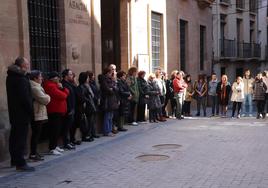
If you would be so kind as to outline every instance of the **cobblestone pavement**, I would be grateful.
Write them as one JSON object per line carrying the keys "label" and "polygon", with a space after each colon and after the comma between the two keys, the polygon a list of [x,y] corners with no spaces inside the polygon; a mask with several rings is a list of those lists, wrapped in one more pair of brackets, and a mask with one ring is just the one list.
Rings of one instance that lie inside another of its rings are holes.
{"label": "cobblestone pavement", "polygon": [[[267,120],[257,120],[254,118],[236,119],[222,118],[193,118],[182,120],[170,120],[164,123],[150,124],[145,124],[135,127],[128,127],[130,130],[126,133],[121,133],[115,137],[111,138],[101,138],[94,143],[84,144],[74,152],[68,152],[60,157],[51,157],[47,160],[36,167],[36,172],[30,173],[12,173],[4,177],[0,178],[0,188],[36,188],[41,187],[48,188],[52,187],[77,188],[150,188],[191,188],[225,188],[229,187],[234,188],[268,188],[268,127]],[[145,154],[157,154],[169,156],[167,160],[154,161],[146,161],[135,158]],[[178,144],[182,147],[165,149],[152,147],[159,144]]]}

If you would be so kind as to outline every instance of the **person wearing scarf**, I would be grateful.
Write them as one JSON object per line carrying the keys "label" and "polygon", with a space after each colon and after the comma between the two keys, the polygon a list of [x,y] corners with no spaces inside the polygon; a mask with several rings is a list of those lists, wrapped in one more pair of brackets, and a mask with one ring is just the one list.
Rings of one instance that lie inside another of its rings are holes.
{"label": "person wearing scarf", "polygon": [[231,90],[231,86],[229,82],[228,83],[228,79],[227,75],[222,75],[221,80],[222,81],[218,83],[216,91],[218,96],[218,99],[220,107],[222,117],[226,117],[227,113],[228,107],[229,98]]}

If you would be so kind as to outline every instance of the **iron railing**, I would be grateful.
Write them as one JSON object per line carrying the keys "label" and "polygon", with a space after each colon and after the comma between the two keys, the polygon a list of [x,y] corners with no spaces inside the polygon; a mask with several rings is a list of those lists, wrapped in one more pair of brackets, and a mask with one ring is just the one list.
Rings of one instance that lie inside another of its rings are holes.
{"label": "iron railing", "polygon": [[241,59],[248,58],[261,58],[261,45],[256,43],[237,42],[236,40],[224,39],[220,39],[220,56],[223,58],[243,58]]}
{"label": "iron railing", "polygon": [[220,0],[220,3],[230,4],[230,0]]}
{"label": "iron railing", "polygon": [[257,13],[258,4],[258,0],[249,0],[249,11],[253,13]]}
{"label": "iron railing", "polygon": [[245,7],[245,1],[243,0],[236,0],[236,8],[240,9],[244,9]]}

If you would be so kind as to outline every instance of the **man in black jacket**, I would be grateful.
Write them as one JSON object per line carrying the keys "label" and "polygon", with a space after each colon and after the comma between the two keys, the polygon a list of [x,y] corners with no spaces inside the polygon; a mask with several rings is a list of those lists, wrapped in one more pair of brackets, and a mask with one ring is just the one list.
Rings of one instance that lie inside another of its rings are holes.
{"label": "man in black jacket", "polygon": [[34,168],[28,166],[24,158],[25,148],[26,148],[27,140],[28,129],[31,122],[33,116],[33,112],[31,88],[29,80],[27,76],[27,72],[29,69],[29,63],[27,59],[23,57],[18,57],[15,61],[15,63],[8,67],[6,83],[7,96],[9,116],[11,127],[10,135],[9,140],[9,148],[11,159],[11,166],[16,166],[16,169],[20,171],[34,171]]}
{"label": "man in black jacket", "polygon": [[73,79],[73,72],[69,69],[65,69],[62,73],[62,79],[63,77],[62,83],[63,87],[67,88],[69,90],[69,94],[67,98],[67,113],[64,117],[63,128],[63,140],[64,148],[68,150],[75,149],[75,146],[70,143],[70,137],[74,137],[75,135],[74,121],[75,109],[76,96],[75,91],[75,87],[72,83]]}

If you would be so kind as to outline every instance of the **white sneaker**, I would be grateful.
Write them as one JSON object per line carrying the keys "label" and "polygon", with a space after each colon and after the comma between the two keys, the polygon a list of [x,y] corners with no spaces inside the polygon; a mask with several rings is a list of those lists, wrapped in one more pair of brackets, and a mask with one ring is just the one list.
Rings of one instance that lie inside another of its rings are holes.
{"label": "white sneaker", "polygon": [[53,155],[61,155],[63,154],[55,149],[54,150],[50,150],[50,154]]}
{"label": "white sneaker", "polygon": [[134,126],[137,126],[139,124],[136,122],[132,122],[133,127]]}
{"label": "white sneaker", "polygon": [[57,146],[55,149],[56,150],[59,152],[62,152],[60,153],[64,152],[64,149],[61,149],[61,148]]}

